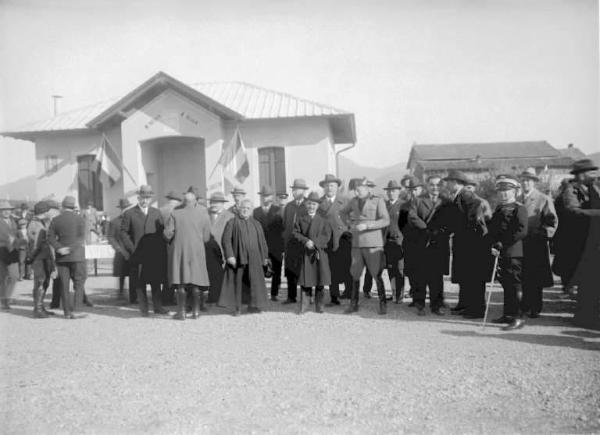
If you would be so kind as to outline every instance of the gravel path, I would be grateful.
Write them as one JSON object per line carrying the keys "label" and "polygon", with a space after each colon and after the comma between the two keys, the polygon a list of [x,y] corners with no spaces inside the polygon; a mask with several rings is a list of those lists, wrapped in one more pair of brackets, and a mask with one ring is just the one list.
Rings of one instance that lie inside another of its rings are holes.
{"label": "gravel path", "polygon": [[[31,281],[20,282],[16,294],[17,303],[11,313],[0,313],[2,333],[0,375],[0,433],[274,433],[600,433],[600,332],[575,328],[566,319],[574,303],[559,300],[557,288],[546,293],[546,307],[551,313],[528,323],[527,328],[507,334],[492,325],[482,332],[478,324],[455,317],[418,317],[409,307],[392,305],[386,317],[375,315],[377,301],[363,301],[358,315],[340,315],[344,307],[328,308],[326,314],[293,315],[292,309],[273,302],[267,312],[234,318],[214,306],[202,319],[178,322],[166,317],[140,318],[133,307],[121,305],[115,296],[112,277],[92,277],[86,285],[96,304],[82,320],[66,321],[59,316],[45,320],[31,319]],[[495,294],[491,317],[499,316],[501,295]],[[457,292],[447,284],[450,304]]]}

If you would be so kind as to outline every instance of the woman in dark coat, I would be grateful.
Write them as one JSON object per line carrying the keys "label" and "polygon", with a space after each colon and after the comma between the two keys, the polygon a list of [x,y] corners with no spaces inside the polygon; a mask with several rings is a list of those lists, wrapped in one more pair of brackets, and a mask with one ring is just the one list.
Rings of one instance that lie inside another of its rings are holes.
{"label": "woman in dark coat", "polygon": [[304,250],[298,282],[302,289],[298,306],[298,314],[302,314],[306,310],[313,287],[315,288],[315,309],[316,313],[322,313],[323,293],[324,285],[331,285],[331,275],[328,256],[326,249],[330,247],[332,240],[333,229],[329,220],[316,213],[321,200],[317,192],[312,192],[306,200],[307,214],[298,218],[293,231],[293,237],[304,246]]}
{"label": "woman in dark coat", "polygon": [[268,249],[263,230],[260,223],[251,217],[253,208],[250,200],[243,200],[239,206],[237,215],[228,221],[223,232],[222,245],[226,262],[226,269],[218,305],[229,308],[233,308],[235,317],[241,313],[241,303],[248,304],[248,313],[259,313],[266,304],[266,288],[263,267],[268,264]]}

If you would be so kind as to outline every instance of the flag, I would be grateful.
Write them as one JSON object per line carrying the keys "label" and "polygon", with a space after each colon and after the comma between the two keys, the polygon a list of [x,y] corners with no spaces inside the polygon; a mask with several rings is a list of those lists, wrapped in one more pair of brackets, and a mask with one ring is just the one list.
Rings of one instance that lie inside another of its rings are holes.
{"label": "flag", "polygon": [[98,163],[100,180],[105,186],[112,186],[121,176],[121,168],[119,164],[119,159],[105,135],[103,135],[99,152],[96,155],[96,159]]}
{"label": "flag", "polygon": [[231,189],[236,185],[242,184],[249,175],[249,164],[246,150],[239,129],[236,129],[230,142],[224,146],[220,157],[217,166],[219,165],[223,168],[224,188],[226,192]]}

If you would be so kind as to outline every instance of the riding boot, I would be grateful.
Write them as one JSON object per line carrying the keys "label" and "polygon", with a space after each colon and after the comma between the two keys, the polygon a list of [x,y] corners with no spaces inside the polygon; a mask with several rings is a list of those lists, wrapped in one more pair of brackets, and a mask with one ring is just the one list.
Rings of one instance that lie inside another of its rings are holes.
{"label": "riding boot", "polygon": [[176,320],[185,320],[186,316],[186,298],[187,294],[185,289],[183,286],[177,288],[177,310],[176,314],[174,314],[172,318]]}
{"label": "riding boot", "polygon": [[323,289],[318,287],[315,291],[315,312],[318,313],[323,313]]}
{"label": "riding boot", "polygon": [[145,317],[149,316],[148,315],[148,302],[146,290],[144,285],[144,288],[138,287],[136,288],[137,298],[141,315]]}
{"label": "riding boot", "polygon": [[204,312],[208,311],[208,310],[205,303],[205,293],[204,289],[200,288],[199,291],[199,308],[200,312]]}
{"label": "riding boot", "polygon": [[358,311],[359,307],[359,297],[360,281],[356,280],[352,282],[351,291],[350,305],[348,307],[344,312],[344,314],[350,314]]}
{"label": "riding boot", "polygon": [[192,319],[196,319],[199,317],[200,313],[200,305],[201,291],[198,287],[194,286],[193,288],[192,286]]}
{"label": "riding boot", "polygon": [[33,317],[36,318],[47,318],[48,316],[41,308],[41,296],[42,292],[40,287],[36,284],[34,284],[33,295]]}

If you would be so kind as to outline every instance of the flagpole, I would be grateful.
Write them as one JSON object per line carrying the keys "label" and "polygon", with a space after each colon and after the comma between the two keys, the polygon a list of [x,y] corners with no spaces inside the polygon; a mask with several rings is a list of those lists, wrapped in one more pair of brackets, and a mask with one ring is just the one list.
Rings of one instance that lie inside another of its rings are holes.
{"label": "flagpole", "polygon": [[138,187],[138,184],[136,180],[129,171],[127,167],[122,160],[119,155],[115,148],[108,139],[104,132],[103,131],[102,136],[106,144],[111,147],[112,150],[124,170],[133,182],[136,187]]}

